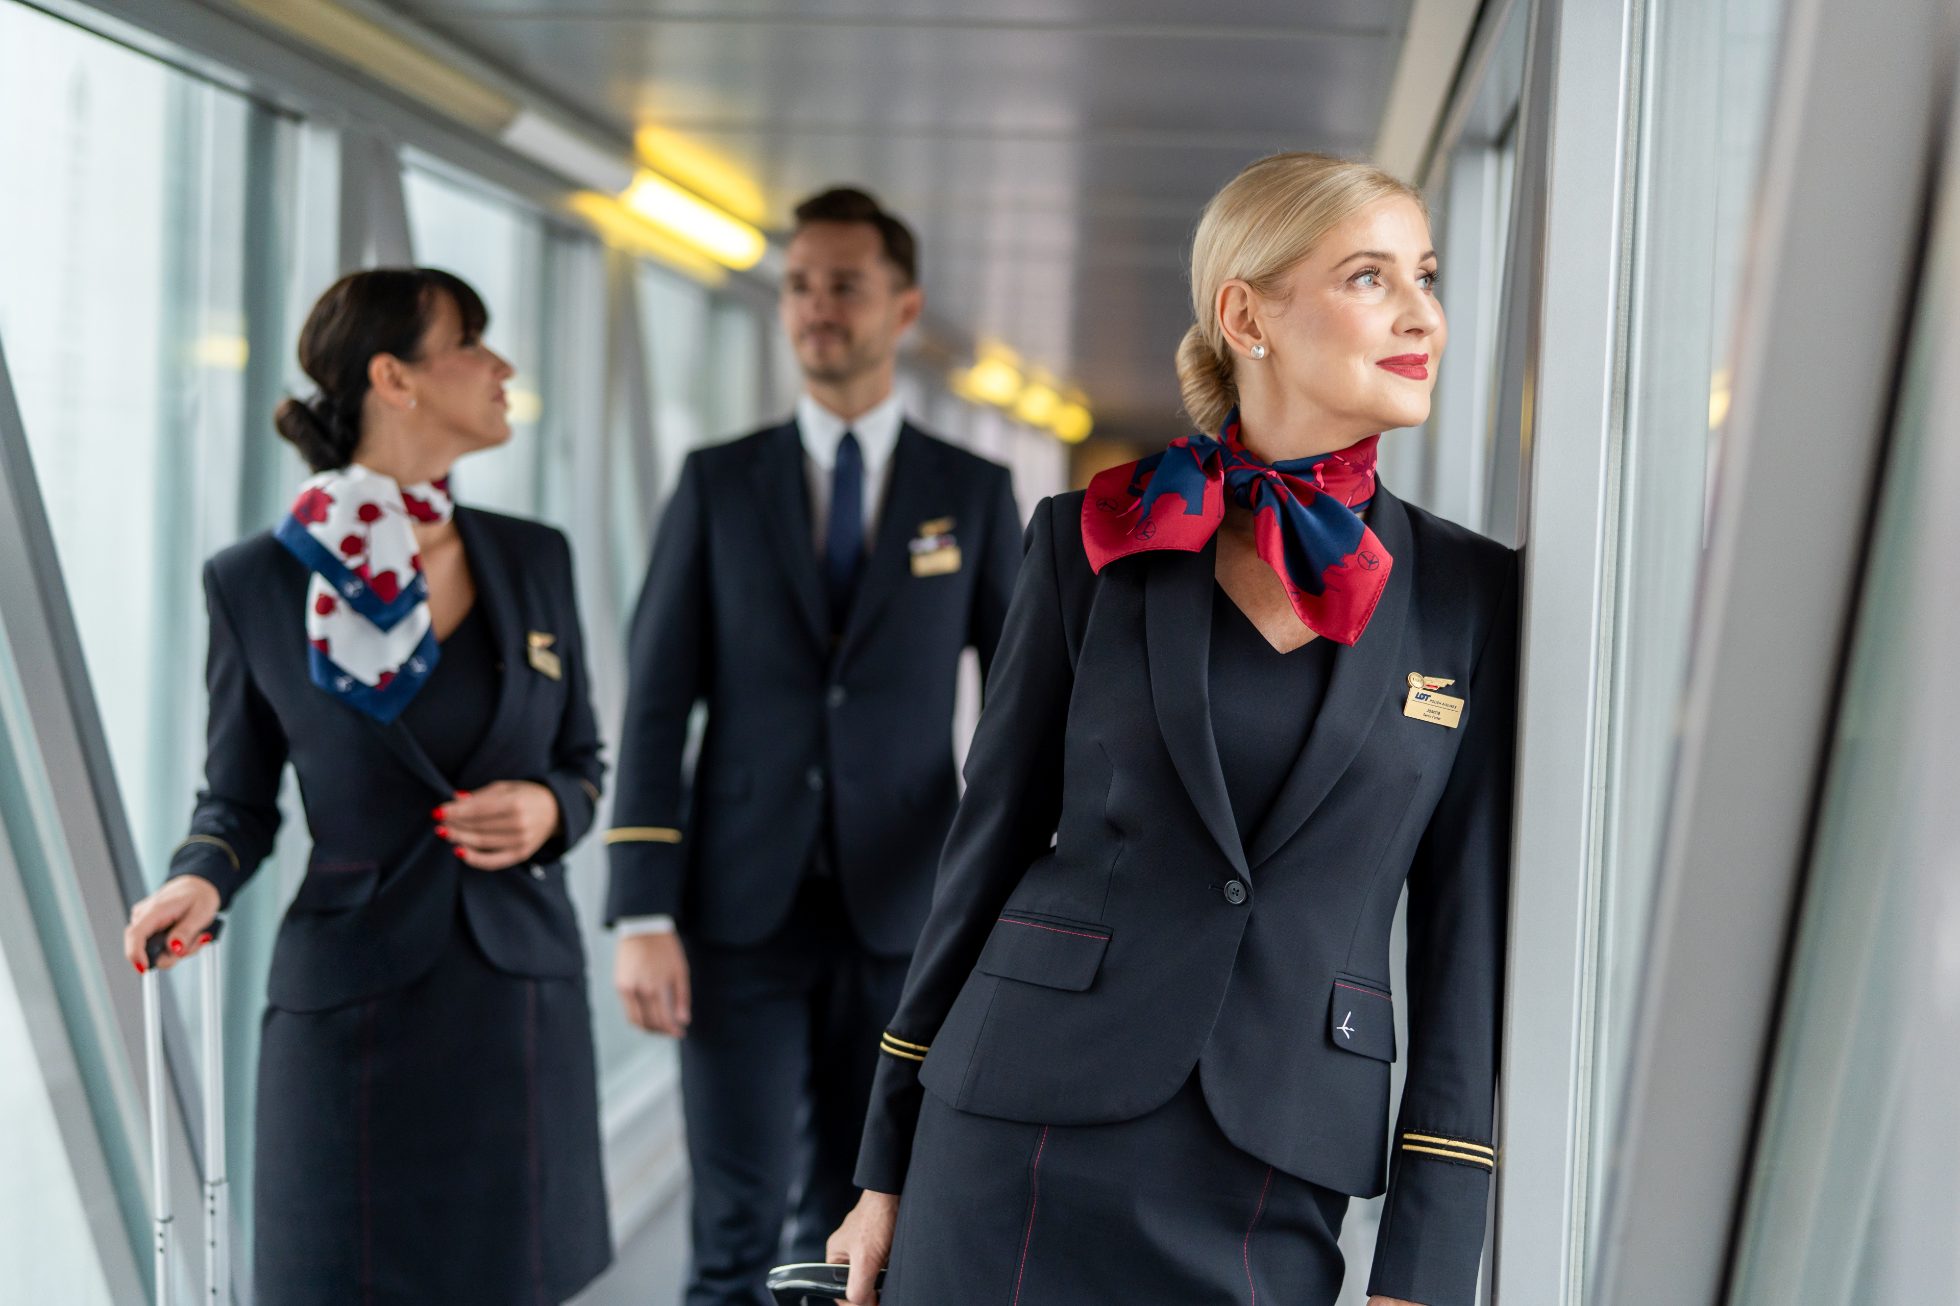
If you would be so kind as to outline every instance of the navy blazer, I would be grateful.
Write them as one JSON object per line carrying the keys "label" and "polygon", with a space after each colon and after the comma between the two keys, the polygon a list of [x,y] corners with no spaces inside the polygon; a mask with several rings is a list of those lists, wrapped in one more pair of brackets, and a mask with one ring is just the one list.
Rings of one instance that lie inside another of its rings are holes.
{"label": "navy blazer", "polygon": [[[871,1190],[901,1191],[923,1088],[964,1111],[1017,1121],[1075,1125],[1129,1120],[1163,1105],[1197,1070],[1210,1110],[1234,1145],[1290,1174],[1354,1196],[1388,1191],[1371,1290],[1437,1306],[1473,1302],[1487,1204],[1508,871],[1518,598],[1511,551],[1404,503],[1381,489],[1369,521],[1395,563],[1384,597],[1356,645],[1335,650],[1327,694],[1306,743],[1265,820],[1242,843],[1226,790],[1210,718],[1207,671],[1216,550],[1141,553],[1091,574],[1080,535],[1081,492],[1056,497],[1038,508],[928,919],[883,1051],[856,1180]],[[1390,922],[1408,884],[1408,1070],[1392,1165],[1387,1165],[1390,1064],[1397,1055],[1389,959]],[[1404,715],[1410,673],[1449,679],[1466,704],[1454,730]]]}
{"label": "navy blazer", "polygon": [[[215,883],[226,906],[270,852],[280,819],[277,800],[284,763],[293,762],[313,845],[306,874],[280,926],[269,978],[268,1001],[290,1011],[317,1011],[384,993],[408,983],[435,963],[453,925],[459,894],[470,929],[489,961],[507,972],[541,978],[578,976],[585,967],[580,934],[566,890],[561,857],[591,826],[604,764],[589,695],[569,545],[562,533],[539,523],[459,506],[454,517],[500,655],[501,689],[489,728],[458,776],[442,776],[400,719],[385,725],[320,690],[310,679],[304,609],[310,573],[268,531],[212,557],[204,574],[210,622],[207,785],[199,794],[189,837],[173,856],[170,875],[197,874]],[[562,827],[528,863],[491,873],[467,867],[435,832],[431,809],[454,794],[500,780],[531,780],[549,786],[559,805]],[[527,642],[533,632],[551,636],[562,674],[556,679],[531,665]]]}
{"label": "navy blazer", "polygon": [[[622,730],[612,829],[608,918],[667,913],[689,934],[723,946],[751,946],[771,936],[786,920],[819,839],[826,802],[834,814],[835,869],[857,940],[879,955],[911,953],[958,793],[951,728],[959,657],[969,644],[990,667],[1020,564],[1020,522],[1007,469],[905,425],[896,443],[875,537],[840,639],[834,641],[819,565],[799,431],[793,422],[689,454],[659,527],[630,643],[631,685]],[[707,705],[706,728],[691,779],[682,774],[690,717],[698,702]],[[948,537],[952,548],[917,566],[920,550]]]}

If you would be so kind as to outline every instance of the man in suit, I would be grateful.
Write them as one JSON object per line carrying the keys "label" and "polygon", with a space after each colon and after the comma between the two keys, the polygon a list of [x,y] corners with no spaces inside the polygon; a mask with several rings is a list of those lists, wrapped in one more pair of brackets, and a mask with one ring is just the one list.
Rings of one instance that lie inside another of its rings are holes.
{"label": "man in suit", "polygon": [[[930,899],[937,858],[957,800],[951,724],[959,658],[969,644],[991,663],[1020,561],[1020,523],[1007,470],[928,435],[903,419],[894,389],[898,341],[922,311],[912,233],[861,190],[835,189],[800,204],[786,255],[779,314],[806,381],[793,421],[690,454],[660,524],[631,639],[631,676],[613,818],[608,919],[620,928],[615,981],[635,1025],[680,1039],[684,1106],[694,1181],[693,1250],[687,1306],[767,1306],[763,1271],[779,1258],[823,1260],[823,1240],[856,1198],[850,1179],[879,1049]],[[707,721],[691,776],[682,775],[691,715],[704,702]]]}

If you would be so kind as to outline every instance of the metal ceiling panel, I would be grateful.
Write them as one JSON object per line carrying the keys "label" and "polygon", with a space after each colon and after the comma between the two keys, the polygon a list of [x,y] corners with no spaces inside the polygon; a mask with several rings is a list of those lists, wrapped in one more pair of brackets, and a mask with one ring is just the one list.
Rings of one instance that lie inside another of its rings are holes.
{"label": "metal ceiling panel", "polygon": [[1214,5],[1181,0],[999,0],[978,13],[969,0],[494,0],[398,0],[392,7],[619,136],[623,148],[636,128],[656,125],[733,169],[759,193],[775,226],[800,197],[835,181],[863,184],[918,228],[931,323],[957,339],[1000,341],[1085,388],[1104,428],[1156,437],[1178,420],[1171,355],[1190,318],[1183,260],[1202,203],[1248,161],[1275,150],[1303,147],[1356,155],[1373,146],[1395,70],[1410,0],[1236,0],[1225,23]]}

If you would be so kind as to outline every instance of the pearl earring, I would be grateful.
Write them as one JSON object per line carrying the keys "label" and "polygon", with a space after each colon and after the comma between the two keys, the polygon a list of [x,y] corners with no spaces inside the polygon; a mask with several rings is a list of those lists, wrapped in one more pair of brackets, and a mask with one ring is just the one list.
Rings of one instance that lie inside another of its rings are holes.
{"label": "pearl earring", "polygon": [[1267,348],[1262,344],[1255,344],[1250,351],[1251,357],[1255,360],[1263,360],[1267,354]]}

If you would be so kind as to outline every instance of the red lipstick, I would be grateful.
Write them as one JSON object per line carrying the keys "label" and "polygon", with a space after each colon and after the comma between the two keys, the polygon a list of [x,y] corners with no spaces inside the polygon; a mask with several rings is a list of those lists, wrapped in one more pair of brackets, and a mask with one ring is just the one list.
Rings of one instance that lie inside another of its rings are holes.
{"label": "red lipstick", "polygon": [[1378,366],[1384,369],[1413,380],[1425,380],[1429,378],[1428,366],[1429,356],[1424,353],[1401,355],[1379,360]]}

